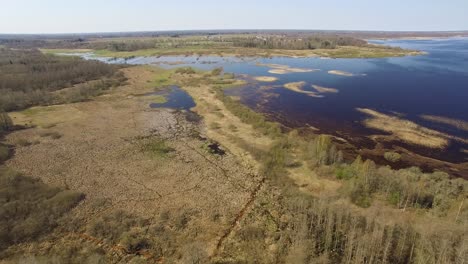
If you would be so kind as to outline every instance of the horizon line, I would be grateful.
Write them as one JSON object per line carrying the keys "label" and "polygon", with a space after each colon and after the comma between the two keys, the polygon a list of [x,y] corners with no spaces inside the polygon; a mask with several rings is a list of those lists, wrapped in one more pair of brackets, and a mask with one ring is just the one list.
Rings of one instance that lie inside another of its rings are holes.
{"label": "horizon line", "polygon": [[4,33],[0,32],[0,35],[26,35],[77,35],[82,34],[86,35],[95,34],[123,34],[128,33],[132,34],[141,33],[155,33],[186,32],[215,32],[243,31],[248,32],[275,31],[279,32],[283,31],[312,32],[352,32],[375,33],[468,33],[468,29],[458,30],[372,30],[352,29],[348,30],[342,29],[257,29],[251,28],[253,29],[185,29],[163,30],[146,30],[124,31],[105,31],[73,32],[33,33]]}

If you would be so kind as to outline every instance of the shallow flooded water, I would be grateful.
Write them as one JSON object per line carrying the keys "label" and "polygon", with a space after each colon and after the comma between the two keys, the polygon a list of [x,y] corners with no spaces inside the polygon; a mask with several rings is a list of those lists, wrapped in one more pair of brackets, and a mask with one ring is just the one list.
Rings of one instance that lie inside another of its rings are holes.
{"label": "shallow flooded water", "polygon": [[166,98],[166,102],[162,103],[151,103],[150,106],[152,108],[170,108],[182,110],[190,110],[190,108],[194,107],[195,103],[192,97],[188,93],[181,89],[177,86],[172,86],[160,91],[148,94],[148,96],[158,95],[162,95]]}
{"label": "shallow flooded water", "polygon": [[[356,108],[372,109],[380,113],[397,118],[411,121],[418,125],[458,138],[468,139],[468,132],[465,125],[468,120],[468,38],[454,38],[450,39],[420,40],[379,40],[369,42],[426,51],[427,55],[392,58],[364,59],[290,58],[283,57],[263,58],[248,58],[204,56],[180,56],[140,57],[124,59],[97,58],[110,63],[148,64],[168,68],[191,66],[207,70],[222,66],[225,71],[248,77],[249,84],[244,87],[226,90],[227,94],[239,96],[242,102],[257,111],[262,112],[290,127],[312,126],[321,132],[333,134],[349,140],[366,141],[368,136],[387,133],[364,127],[363,122],[369,116]],[[459,140],[451,140],[445,151],[433,151],[421,148],[420,152],[441,159],[462,161],[467,159],[467,143]],[[167,103],[154,106],[177,107],[181,105],[185,108],[193,106],[179,88],[169,95]],[[255,76],[270,76],[264,82],[254,79]]]}

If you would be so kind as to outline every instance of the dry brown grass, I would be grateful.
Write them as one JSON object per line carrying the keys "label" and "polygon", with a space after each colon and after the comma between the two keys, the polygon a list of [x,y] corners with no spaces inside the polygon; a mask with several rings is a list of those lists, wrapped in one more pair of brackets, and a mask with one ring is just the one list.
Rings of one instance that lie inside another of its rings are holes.
{"label": "dry brown grass", "polygon": [[314,69],[298,68],[294,68],[287,65],[275,64],[267,64],[257,63],[257,66],[262,66],[271,68],[271,70],[269,70],[269,73],[276,74],[298,73],[305,73],[310,72],[319,71],[319,69]]}
{"label": "dry brown grass", "polygon": [[316,93],[317,92],[307,91],[303,90],[304,85],[305,87],[306,82],[302,81],[300,82],[293,82],[285,84],[284,87],[285,88],[292,91],[299,93],[306,94],[307,96],[314,97],[319,97],[317,98],[323,97],[323,96]]}
{"label": "dry brown grass", "polygon": [[278,80],[278,78],[270,76],[259,76],[252,78],[257,81],[264,82],[274,82]]}
{"label": "dry brown grass", "polygon": [[312,85],[312,87],[320,93],[338,93],[339,91],[338,89],[325,87],[316,85]]}
{"label": "dry brown grass", "polygon": [[344,76],[351,77],[356,75],[354,74],[349,72],[337,70],[331,70],[327,72],[330,74]]}
{"label": "dry brown grass", "polygon": [[468,131],[468,122],[467,122],[463,120],[450,118],[441,116],[427,115],[421,115],[421,118],[428,121],[449,125],[456,128],[464,131]]}
{"label": "dry brown grass", "polygon": [[376,129],[390,133],[397,138],[408,143],[414,144],[431,148],[444,148],[448,145],[450,137],[447,135],[438,131],[423,127],[411,121],[384,114],[371,109],[357,108],[357,110],[372,117],[364,120],[364,125],[370,128]]}

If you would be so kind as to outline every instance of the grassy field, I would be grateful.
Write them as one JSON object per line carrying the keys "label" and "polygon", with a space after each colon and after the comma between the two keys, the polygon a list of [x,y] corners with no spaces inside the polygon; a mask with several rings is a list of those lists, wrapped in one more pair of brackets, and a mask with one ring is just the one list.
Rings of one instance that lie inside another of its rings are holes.
{"label": "grassy field", "polygon": [[91,49],[38,49],[42,52],[46,54],[50,54],[67,53],[86,53],[93,52],[93,50]]}

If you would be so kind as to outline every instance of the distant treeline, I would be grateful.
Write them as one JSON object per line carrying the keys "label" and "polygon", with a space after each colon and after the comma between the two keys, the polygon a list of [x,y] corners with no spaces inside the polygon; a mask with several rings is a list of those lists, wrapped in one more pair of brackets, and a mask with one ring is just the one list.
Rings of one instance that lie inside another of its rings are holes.
{"label": "distant treeline", "polygon": [[315,49],[333,49],[339,46],[364,46],[368,43],[361,39],[348,36],[325,34],[288,35],[254,34],[246,34],[244,35],[217,35],[195,36],[171,36],[135,39],[108,39],[104,40],[98,39],[82,39],[84,38],[51,40],[43,39],[0,39],[0,45],[4,45],[9,47],[30,48],[36,47],[45,48],[54,48],[71,49],[82,48],[102,50],[106,49],[112,51],[133,51],[145,49],[160,48],[186,48],[200,46],[207,47],[240,47],[270,49],[290,49],[294,50]]}
{"label": "distant treeline", "polygon": [[251,35],[235,37],[227,36],[220,36],[206,37],[206,39],[196,39],[198,40],[183,38],[163,38],[144,40],[120,41],[114,41],[100,47],[113,51],[131,51],[154,48],[178,48],[198,46],[222,46],[229,47],[229,46],[250,48],[273,49],[288,49],[293,50],[316,49],[333,49],[339,46],[363,46],[368,45],[366,41],[350,37],[330,36],[300,37],[272,36],[260,36]]}
{"label": "distant treeline", "polygon": [[363,40],[350,37],[328,36],[304,37],[290,38],[292,37],[270,36],[252,36],[254,37],[242,38],[237,38],[233,40],[234,46],[253,48],[274,49],[289,49],[294,50],[317,49],[333,49],[339,46],[363,46],[367,45],[367,42]]}
{"label": "distant treeline", "polygon": [[[96,61],[89,61],[74,57],[67,57],[50,55],[46,55],[35,49],[20,49],[0,48],[0,109],[7,111],[17,110],[36,105],[50,104],[77,101],[85,99],[100,90],[106,89],[125,80],[123,76],[117,72],[118,66],[110,65]],[[74,87],[73,89],[58,92],[59,89]],[[101,80],[98,82],[89,83],[95,80]]]}

